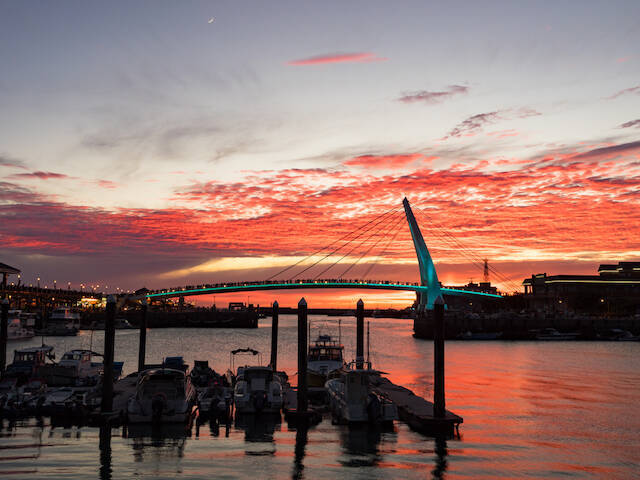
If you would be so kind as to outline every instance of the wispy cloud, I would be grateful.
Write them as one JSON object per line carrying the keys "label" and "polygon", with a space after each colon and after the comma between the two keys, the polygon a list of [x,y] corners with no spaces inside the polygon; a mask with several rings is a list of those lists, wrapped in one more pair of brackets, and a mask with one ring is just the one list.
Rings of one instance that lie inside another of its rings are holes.
{"label": "wispy cloud", "polygon": [[15,174],[10,177],[15,178],[36,178],[44,180],[55,179],[65,179],[72,178],[67,175],[53,172],[38,171],[34,171],[34,172]]}
{"label": "wispy cloud", "polygon": [[620,125],[620,128],[629,128],[633,127],[640,128],[640,119],[636,119],[636,120],[629,121],[624,123]]}
{"label": "wispy cloud", "polygon": [[404,92],[397,100],[404,103],[420,103],[435,104],[440,103],[454,96],[468,93],[469,89],[468,87],[459,85],[449,85],[444,90],[438,91],[432,91],[424,90],[409,92]]}
{"label": "wispy cloud", "polygon": [[537,111],[529,107],[522,107],[515,109],[505,109],[473,115],[467,118],[455,126],[444,138],[468,136],[473,136],[480,131],[486,126],[497,122],[501,120],[505,120],[517,118],[522,119],[542,115]]}
{"label": "wispy cloud", "polygon": [[609,97],[606,98],[608,99],[614,99],[624,95],[633,94],[640,94],[640,85],[637,86],[628,88],[619,91]]}
{"label": "wispy cloud", "polygon": [[372,53],[366,53],[340,53],[326,54],[294,60],[287,62],[287,65],[296,66],[305,66],[326,64],[339,63],[366,63],[384,61],[388,59],[384,57],[379,57]]}

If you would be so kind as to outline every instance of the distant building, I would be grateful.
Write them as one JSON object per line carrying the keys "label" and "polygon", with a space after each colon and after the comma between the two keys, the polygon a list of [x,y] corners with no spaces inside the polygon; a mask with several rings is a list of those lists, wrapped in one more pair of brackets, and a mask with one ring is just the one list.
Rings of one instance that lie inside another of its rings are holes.
{"label": "distant building", "polygon": [[598,275],[557,275],[549,276],[545,273],[533,275],[523,281],[525,293],[525,298],[530,309],[549,314],[600,314],[629,315],[640,313],[640,262],[620,262],[616,264],[603,264],[598,267]]}

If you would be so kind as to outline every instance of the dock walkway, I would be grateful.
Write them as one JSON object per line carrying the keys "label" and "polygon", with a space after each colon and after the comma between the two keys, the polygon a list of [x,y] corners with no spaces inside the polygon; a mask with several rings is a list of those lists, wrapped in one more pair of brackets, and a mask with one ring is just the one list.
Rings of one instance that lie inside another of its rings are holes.
{"label": "dock walkway", "polygon": [[450,435],[458,431],[459,424],[463,423],[463,418],[447,410],[444,417],[434,417],[434,404],[414,394],[411,390],[393,383],[388,379],[380,376],[371,376],[371,386],[375,392],[392,402],[397,406],[399,417],[413,429],[424,434],[433,435],[443,434]]}

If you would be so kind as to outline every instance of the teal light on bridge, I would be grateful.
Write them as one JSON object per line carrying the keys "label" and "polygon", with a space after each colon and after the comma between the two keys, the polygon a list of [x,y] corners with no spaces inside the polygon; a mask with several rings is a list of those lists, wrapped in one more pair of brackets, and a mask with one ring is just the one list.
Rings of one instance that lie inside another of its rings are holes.
{"label": "teal light on bridge", "polygon": [[[410,291],[422,293],[426,293],[429,287],[425,286],[406,284],[358,282],[335,282],[319,280],[312,282],[280,283],[258,284],[248,284],[228,286],[206,287],[170,291],[155,293],[149,293],[144,296],[149,298],[186,296],[211,294],[216,293],[230,293],[251,291],[272,290],[317,289],[339,288],[381,290],[389,290]],[[441,288],[442,293],[446,295],[466,295],[481,296],[495,298],[502,298],[500,295],[471,291],[455,289]]]}

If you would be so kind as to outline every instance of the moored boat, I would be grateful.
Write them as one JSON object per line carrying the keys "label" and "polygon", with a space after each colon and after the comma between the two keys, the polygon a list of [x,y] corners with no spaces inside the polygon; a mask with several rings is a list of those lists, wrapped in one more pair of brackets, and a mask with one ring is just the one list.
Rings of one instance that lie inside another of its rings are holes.
{"label": "moored boat", "polygon": [[575,340],[581,335],[578,333],[562,333],[554,328],[545,328],[538,331],[533,331],[535,340],[550,341],[564,341]]}
{"label": "moored boat", "polygon": [[136,393],[129,401],[127,407],[127,414],[129,422],[136,423],[161,422],[187,422],[191,417],[196,400],[196,392],[190,381],[190,377],[180,370],[164,368],[165,369],[151,369],[140,372],[136,386]]}
{"label": "moored boat", "polygon": [[[283,404],[282,386],[278,377],[274,373],[271,367],[258,365],[247,365],[238,367],[235,379],[233,400],[236,412],[241,414],[248,413],[279,413]],[[259,351],[249,348],[232,350],[231,355],[232,360],[231,371],[235,365],[235,356],[239,354],[260,355]]]}
{"label": "moored boat", "polygon": [[[370,423],[383,424],[392,422],[398,418],[398,414],[396,406],[373,391],[370,385],[370,379],[372,375],[380,375],[378,371],[372,370],[369,363],[365,363],[366,368],[348,368],[343,370],[341,376],[327,381],[326,386],[331,409],[335,419],[349,423]],[[353,363],[348,367],[354,367]]]}

